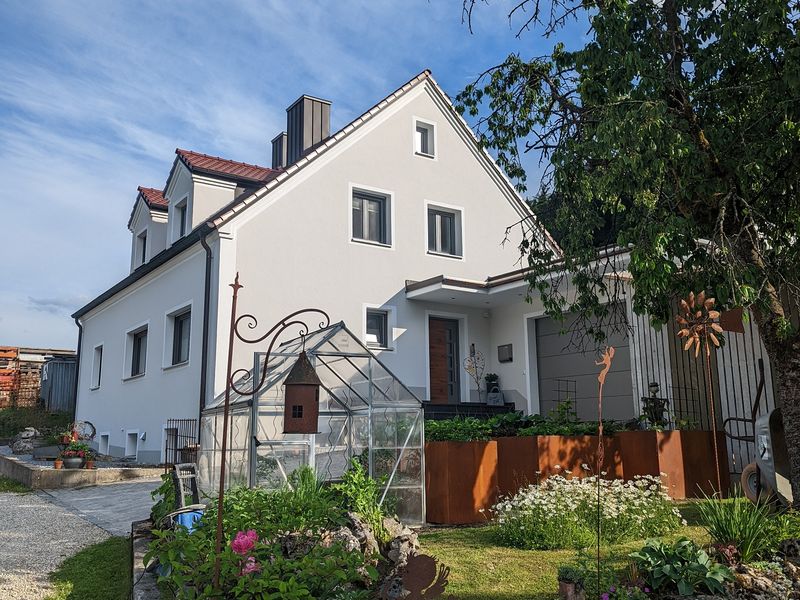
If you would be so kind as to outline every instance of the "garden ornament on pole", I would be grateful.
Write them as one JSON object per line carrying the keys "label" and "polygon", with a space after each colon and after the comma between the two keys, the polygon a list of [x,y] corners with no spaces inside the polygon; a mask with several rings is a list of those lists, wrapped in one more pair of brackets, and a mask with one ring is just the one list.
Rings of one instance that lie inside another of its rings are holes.
{"label": "garden ornament on pole", "polygon": [[[300,315],[315,313],[324,319],[317,326],[321,329],[330,325],[330,318],[323,310],[312,308],[302,309],[287,315],[261,336],[250,338],[243,334],[239,327],[245,326],[247,330],[254,330],[258,325],[258,319],[252,314],[237,315],[238,292],[244,287],[239,283],[239,276],[237,272],[233,285],[230,325],[226,377],[226,386],[224,398],[219,488],[218,488],[214,575],[213,576],[214,587],[219,589],[220,554],[222,549],[223,507],[225,489],[226,461],[230,400],[231,390],[242,396],[253,396],[253,402],[258,393],[266,386],[268,370],[267,366],[274,346],[282,334],[291,327],[299,327],[299,335],[304,338],[311,329]],[[253,380],[251,389],[237,387],[236,378],[241,378],[241,383],[246,384],[252,379],[252,372],[243,368],[233,371],[233,356],[234,344],[237,339],[249,345],[258,344],[271,338],[264,357],[264,367],[258,381]],[[304,358],[308,365],[302,367],[307,381],[311,376],[306,371],[309,366],[313,374],[313,368],[303,352],[298,359],[299,364]],[[286,396],[287,402],[291,394],[288,389]],[[317,384],[320,381],[314,372]],[[292,368],[293,373],[298,365]]]}
{"label": "garden ornament on pole", "polygon": [[601,360],[595,362],[595,364],[603,367],[598,375],[598,442],[597,457],[596,478],[597,492],[596,496],[597,502],[597,534],[596,551],[597,573],[597,581],[598,591],[600,588],[601,556],[600,554],[601,546],[601,487],[600,480],[604,459],[603,426],[602,400],[603,394],[603,389],[606,377],[611,368],[613,359],[615,354],[615,348],[611,346],[607,346],[601,356]]}
{"label": "garden ornament on pole", "polygon": [[714,309],[715,298],[706,298],[706,293],[702,291],[696,295],[691,291],[687,298],[680,301],[680,315],[676,316],[676,320],[680,327],[677,336],[683,338],[687,338],[683,350],[690,352],[694,348],[695,358],[699,357],[701,346],[705,347],[704,357],[706,372],[706,379],[707,396],[709,404],[713,436],[713,443],[717,485],[716,492],[722,494],[721,478],[713,388],[711,380],[711,343],[716,348],[720,348],[720,341],[718,337],[724,330],[718,322],[721,313]]}

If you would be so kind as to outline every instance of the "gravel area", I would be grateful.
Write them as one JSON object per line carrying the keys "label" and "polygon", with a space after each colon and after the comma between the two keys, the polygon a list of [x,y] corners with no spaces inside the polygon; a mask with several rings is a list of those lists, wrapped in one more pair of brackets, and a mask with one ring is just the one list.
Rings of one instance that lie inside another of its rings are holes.
{"label": "gravel area", "polygon": [[42,600],[50,589],[48,574],[56,569],[65,558],[74,554],[83,548],[97,543],[109,537],[107,532],[70,512],[34,494],[0,493],[0,597],[4,600]]}

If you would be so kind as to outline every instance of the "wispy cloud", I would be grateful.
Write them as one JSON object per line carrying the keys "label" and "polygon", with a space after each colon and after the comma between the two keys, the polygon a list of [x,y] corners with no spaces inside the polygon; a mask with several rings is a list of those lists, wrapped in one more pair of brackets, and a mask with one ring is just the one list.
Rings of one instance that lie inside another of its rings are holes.
{"label": "wispy cloud", "polygon": [[285,107],[301,93],[313,93],[333,100],[332,126],[341,126],[424,67],[432,68],[438,81],[453,94],[471,78],[512,51],[536,54],[536,38],[515,40],[504,17],[507,2],[484,5],[473,37],[460,22],[460,2],[413,0],[401,3],[360,0],[332,3],[248,0],[225,2],[162,2],[112,3],[96,0],[78,3],[43,0],[0,4],[0,176],[4,183],[0,192],[3,276],[0,280],[0,344],[74,346],[77,333],[68,313],[127,274],[131,239],[125,227],[137,185],[162,186],[178,146],[263,164],[269,161],[269,140],[285,126]]}

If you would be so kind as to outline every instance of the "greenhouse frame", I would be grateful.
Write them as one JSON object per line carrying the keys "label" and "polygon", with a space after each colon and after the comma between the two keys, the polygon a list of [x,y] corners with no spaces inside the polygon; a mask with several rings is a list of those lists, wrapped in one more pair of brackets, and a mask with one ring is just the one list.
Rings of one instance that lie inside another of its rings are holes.
{"label": "greenhouse frame", "polygon": [[[276,489],[288,483],[291,472],[304,465],[310,466],[322,481],[339,481],[353,459],[359,460],[371,477],[381,482],[380,503],[411,525],[425,523],[424,413],[422,403],[343,323],[339,322],[275,346],[267,360],[264,352],[254,353],[253,368],[235,386],[238,390],[265,377],[265,382],[255,396],[231,392],[226,467],[226,487],[238,485]],[[318,432],[314,434],[286,434],[283,430],[286,377],[304,350],[320,379]],[[201,417],[199,471],[202,488],[212,491],[219,483],[224,406],[224,394],[204,408]]]}

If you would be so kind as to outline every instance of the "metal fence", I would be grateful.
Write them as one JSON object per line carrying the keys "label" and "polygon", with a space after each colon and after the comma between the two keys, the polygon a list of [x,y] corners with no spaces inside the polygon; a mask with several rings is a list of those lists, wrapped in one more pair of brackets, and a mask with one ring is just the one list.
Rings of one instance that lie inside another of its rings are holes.
{"label": "metal fence", "polygon": [[165,442],[164,465],[166,473],[176,464],[185,463],[196,463],[199,446],[198,441],[198,419],[168,419],[164,432]]}

